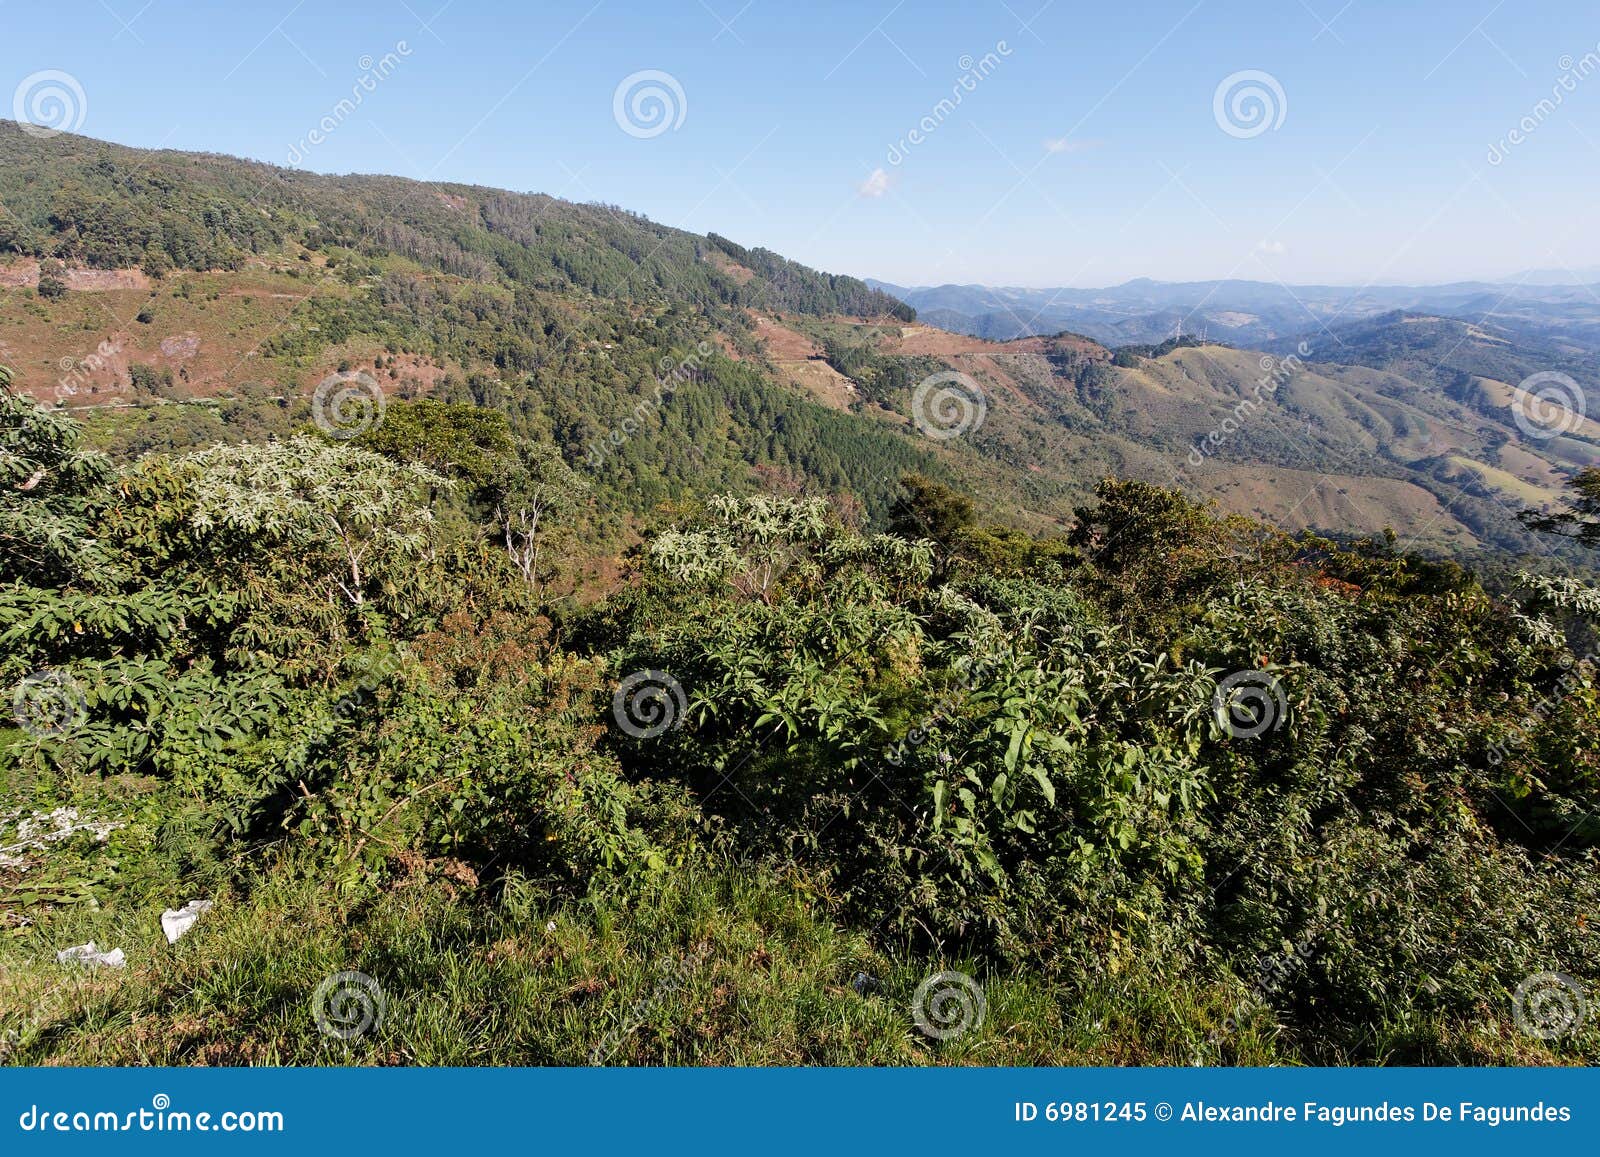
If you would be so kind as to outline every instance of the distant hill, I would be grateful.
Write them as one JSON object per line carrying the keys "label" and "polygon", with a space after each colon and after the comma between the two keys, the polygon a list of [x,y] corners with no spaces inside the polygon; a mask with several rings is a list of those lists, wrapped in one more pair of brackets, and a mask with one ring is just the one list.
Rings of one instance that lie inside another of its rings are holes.
{"label": "distant hill", "polygon": [[1571,269],[1562,267],[1552,268],[1541,268],[1524,271],[1507,279],[1510,284],[1524,284],[1540,286],[1587,286],[1593,288],[1600,288],[1600,266],[1587,266]]}
{"label": "distant hill", "polygon": [[924,318],[958,332],[1000,340],[1071,330],[1111,345],[1157,342],[1180,331],[1254,348],[1327,325],[1362,320],[1400,309],[1488,321],[1600,349],[1600,291],[1570,282],[1468,282],[1430,287],[1285,285],[1243,280],[1170,283],[1141,278],[1119,286],[1096,289],[1029,289],[963,285],[904,287],[869,279],[867,283],[915,306]]}
{"label": "distant hill", "polygon": [[1267,344],[1267,351],[1287,354],[1304,342],[1312,359],[1368,366],[1438,386],[1442,390],[1457,390],[1468,377],[1487,377],[1514,384],[1535,373],[1561,370],[1586,381],[1600,381],[1600,353],[1577,349],[1542,334],[1491,322],[1478,322],[1409,311],[1396,310],[1359,321],[1338,324]]}

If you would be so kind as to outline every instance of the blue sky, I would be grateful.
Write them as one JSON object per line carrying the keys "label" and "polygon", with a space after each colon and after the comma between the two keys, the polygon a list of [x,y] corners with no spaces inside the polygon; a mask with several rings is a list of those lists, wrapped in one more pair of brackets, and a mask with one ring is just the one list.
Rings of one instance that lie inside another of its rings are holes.
{"label": "blue sky", "polygon": [[[1139,276],[1176,280],[1231,276],[1305,283],[1431,282],[1600,264],[1600,11],[1590,2],[1308,0],[1090,4],[1038,0],[779,4],[771,0],[519,4],[436,0],[180,3],[176,0],[0,1],[5,63],[0,98],[47,70],[70,74],[83,96],[68,95],[78,132],[123,143],[231,153],[328,172],[374,171],[500,186],[618,204],[663,222],[767,247],[821,268],[910,284],[1108,285]],[[662,125],[615,102],[623,79],[651,70],[673,111]],[[1227,96],[1243,85],[1266,96],[1266,120],[1251,120],[1249,98],[1233,113]],[[358,108],[336,109],[368,75]]]}

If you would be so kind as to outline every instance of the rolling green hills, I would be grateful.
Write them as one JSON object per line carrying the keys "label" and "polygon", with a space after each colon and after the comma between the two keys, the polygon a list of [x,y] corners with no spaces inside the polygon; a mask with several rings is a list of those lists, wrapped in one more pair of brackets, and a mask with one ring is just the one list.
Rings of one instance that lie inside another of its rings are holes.
{"label": "rolling green hills", "polygon": [[[1420,548],[1459,554],[1561,551],[1526,534],[1514,518],[1521,504],[1554,499],[1574,468],[1600,457],[1595,427],[1581,426],[1552,441],[1524,436],[1509,416],[1518,373],[1575,356],[1487,329],[1461,352],[1446,350],[1448,323],[1377,318],[1286,360],[1195,341],[1114,351],[1071,334],[992,343],[919,325],[911,308],[853,278],[815,272],[768,251],[662,226],[614,207],[391,177],[326,177],[218,156],[135,150],[67,135],[40,141],[0,121],[0,348],[23,390],[83,414],[95,441],[118,457],[284,433],[307,421],[313,388],[336,372],[366,372],[395,404],[424,397],[491,407],[592,475],[595,534],[609,542],[664,502],[704,493],[788,487],[861,496],[869,519],[884,521],[906,470],[919,470],[971,492],[1000,520],[1033,530],[1062,526],[1100,477],[1120,475],[1171,484],[1282,526],[1356,535],[1390,528]],[[983,396],[981,420],[955,437],[932,436],[916,422],[916,384],[939,372],[962,373]]]}

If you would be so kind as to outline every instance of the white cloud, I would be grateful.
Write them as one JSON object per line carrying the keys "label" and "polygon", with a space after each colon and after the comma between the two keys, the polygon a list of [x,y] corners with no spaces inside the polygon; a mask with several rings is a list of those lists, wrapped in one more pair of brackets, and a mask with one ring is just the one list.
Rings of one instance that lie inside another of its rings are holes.
{"label": "white cloud", "polygon": [[873,170],[858,187],[858,194],[863,197],[880,198],[885,195],[890,186],[890,177],[884,168],[880,167]]}
{"label": "white cloud", "polygon": [[1273,256],[1283,256],[1289,251],[1284,242],[1263,240],[1258,242],[1256,248],[1257,252]]}
{"label": "white cloud", "polygon": [[1096,140],[1074,140],[1066,137],[1045,139],[1044,144],[1045,151],[1053,154],[1064,153],[1080,153],[1099,147],[1103,142]]}

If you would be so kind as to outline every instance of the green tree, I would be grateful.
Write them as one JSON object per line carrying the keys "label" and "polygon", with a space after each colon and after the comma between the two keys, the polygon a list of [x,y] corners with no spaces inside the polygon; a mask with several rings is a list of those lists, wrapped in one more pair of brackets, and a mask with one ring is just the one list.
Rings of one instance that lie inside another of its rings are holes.
{"label": "green tree", "polygon": [[58,298],[66,294],[67,288],[64,277],[66,267],[58,260],[48,259],[41,262],[37,290],[41,297],[48,299]]}
{"label": "green tree", "polygon": [[949,548],[960,533],[975,524],[975,509],[972,499],[920,473],[908,473],[900,481],[907,494],[895,503],[890,514],[890,532],[908,538],[927,538]]}
{"label": "green tree", "polygon": [[514,449],[505,414],[475,405],[443,403],[429,398],[412,403],[392,403],[385,409],[383,421],[361,432],[354,444],[400,462],[417,463],[440,474],[463,480],[475,493],[492,484],[504,468],[504,460]]}
{"label": "green tree", "polygon": [[1587,547],[1600,548],[1600,467],[1589,467],[1580,472],[1570,485],[1574,493],[1566,502],[1566,509],[1554,513],[1541,510],[1525,510],[1519,516],[1520,520],[1531,529],[1555,534],[1572,539]]}
{"label": "green tree", "polygon": [[85,500],[108,481],[112,473],[109,461],[100,454],[78,450],[83,429],[68,416],[47,410],[31,399],[12,393],[12,371],[0,366],[0,576],[38,583],[63,580],[66,576],[103,567],[104,561],[85,517]]}
{"label": "green tree", "polygon": [[448,489],[450,481],[419,463],[399,464],[373,452],[301,436],[282,442],[217,447],[188,456],[187,462],[198,468],[191,525],[202,535],[229,535],[292,554],[299,566],[309,569],[318,585],[359,608],[375,590],[399,584],[407,567],[431,552],[434,516],[423,500],[428,488]]}
{"label": "green tree", "polygon": [[551,575],[541,570],[541,557],[557,523],[569,517],[589,492],[589,483],[570,468],[552,444],[520,438],[501,462],[494,486],[498,496],[495,509],[496,521],[509,557],[531,593],[537,596]]}
{"label": "green tree", "polygon": [[155,395],[163,388],[170,388],[173,384],[173,375],[170,368],[157,369],[156,367],[140,363],[129,364],[129,377],[132,388],[139,393]]}

